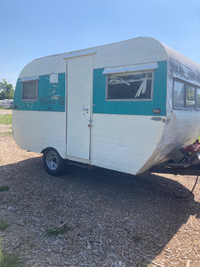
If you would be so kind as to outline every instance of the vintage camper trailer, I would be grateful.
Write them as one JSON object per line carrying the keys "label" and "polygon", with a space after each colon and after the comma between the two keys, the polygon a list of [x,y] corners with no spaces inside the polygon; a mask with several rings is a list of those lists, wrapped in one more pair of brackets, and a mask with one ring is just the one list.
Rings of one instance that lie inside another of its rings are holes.
{"label": "vintage camper trailer", "polygon": [[143,37],[73,52],[54,55],[37,59],[27,65],[22,71],[19,76],[16,87],[13,108],[13,126],[14,138],[21,149],[43,153],[44,165],[48,172],[53,175],[58,175],[63,172],[66,161],[83,163],[132,174],[138,174],[167,159],[170,152],[176,147],[186,145],[194,141],[200,134],[200,66],[167,46],[152,38]]}

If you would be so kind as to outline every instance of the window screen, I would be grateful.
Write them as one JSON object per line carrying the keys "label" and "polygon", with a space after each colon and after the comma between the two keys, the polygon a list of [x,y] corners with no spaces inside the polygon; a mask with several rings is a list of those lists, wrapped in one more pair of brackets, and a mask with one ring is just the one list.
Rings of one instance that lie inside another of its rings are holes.
{"label": "window screen", "polygon": [[183,108],[184,106],[184,83],[183,83],[176,81],[174,83],[174,107],[177,108]]}
{"label": "window screen", "polygon": [[152,72],[142,72],[144,73],[120,74],[116,74],[108,75],[107,95],[107,99],[120,100],[126,100],[133,99],[131,100],[144,99],[151,99],[152,91]]}
{"label": "window screen", "polygon": [[38,95],[38,82],[39,81],[36,80],[32,81],[22,82],[22,100],[37,101]]}

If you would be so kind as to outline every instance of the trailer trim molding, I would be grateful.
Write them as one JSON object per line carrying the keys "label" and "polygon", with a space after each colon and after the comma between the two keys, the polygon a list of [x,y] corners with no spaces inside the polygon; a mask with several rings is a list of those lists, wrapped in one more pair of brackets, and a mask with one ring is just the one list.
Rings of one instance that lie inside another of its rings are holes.
{"label": "trailer trim molding", "polygon": [[96,50],[92,49],[90,49],[88,50],[78,51],[72,52],[66,55],[63,59],[67,60],[68,59],[76,57],[83,56],[91,55],[96,53]]}
{"label": "trailer trim molding", "polygon": [[150,63],[148,64],[142,64],[127,66],[119,67],[109,68],[105,68],[103,72],[103,74],[113,74],[117,73],[134,72],[138,72],[142,71],[153,70],[158,68],[158,64],[156,63]]}

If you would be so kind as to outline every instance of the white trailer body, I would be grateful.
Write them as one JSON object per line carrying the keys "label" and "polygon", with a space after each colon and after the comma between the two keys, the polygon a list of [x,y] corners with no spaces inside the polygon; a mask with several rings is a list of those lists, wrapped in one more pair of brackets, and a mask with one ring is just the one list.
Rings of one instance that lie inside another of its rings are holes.
{"label": "white trailer body", "polygon": [[[182,55],[152,38],[144,37],[69,53],[65,53],[37,59],[27,65],[22,71],[19,76],[16,87],[13,108],[13,127],[14,137],[20,148],[41,153],[53,148],[62,158],[131,174],[138,174],[167,159],[170,152],[176,147],[186,145],[195,140],[200,134],[200,66]],[[54,161],[49,167],[56,168],[55,160],[49,156],[49,160]]]}

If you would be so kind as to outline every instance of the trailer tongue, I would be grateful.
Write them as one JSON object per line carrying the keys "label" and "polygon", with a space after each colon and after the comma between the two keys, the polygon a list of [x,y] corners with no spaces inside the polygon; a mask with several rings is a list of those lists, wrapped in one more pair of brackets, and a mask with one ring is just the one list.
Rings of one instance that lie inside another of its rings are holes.
{"label": "trailer tongue", "polygon": [[[185,168],[200,164],[200,144],[199,140],[197,140],[192,144],[191,144],[179,149],[174,149],[169,155],[170,159],[174,162],[169,162],[165,164],[165,167],[172,168],[176,168],[178,169]],[[176,195],[177,198],[186,199],[190,196],[191,196],[196,186],[199,179],[199,176],[197,175],[195,182],[193,186],[193,187],[188,194],[184,195]]]}
{"label": "trailer tongue", "polygon": [[197,140],[192,144],[191,144],[179,149],[174,149],[169,155],[169,157],[174,161],[166,164],[167,167],[178,168],[185,168],[196,165],[200,164],[200,144],[199,140]]}

